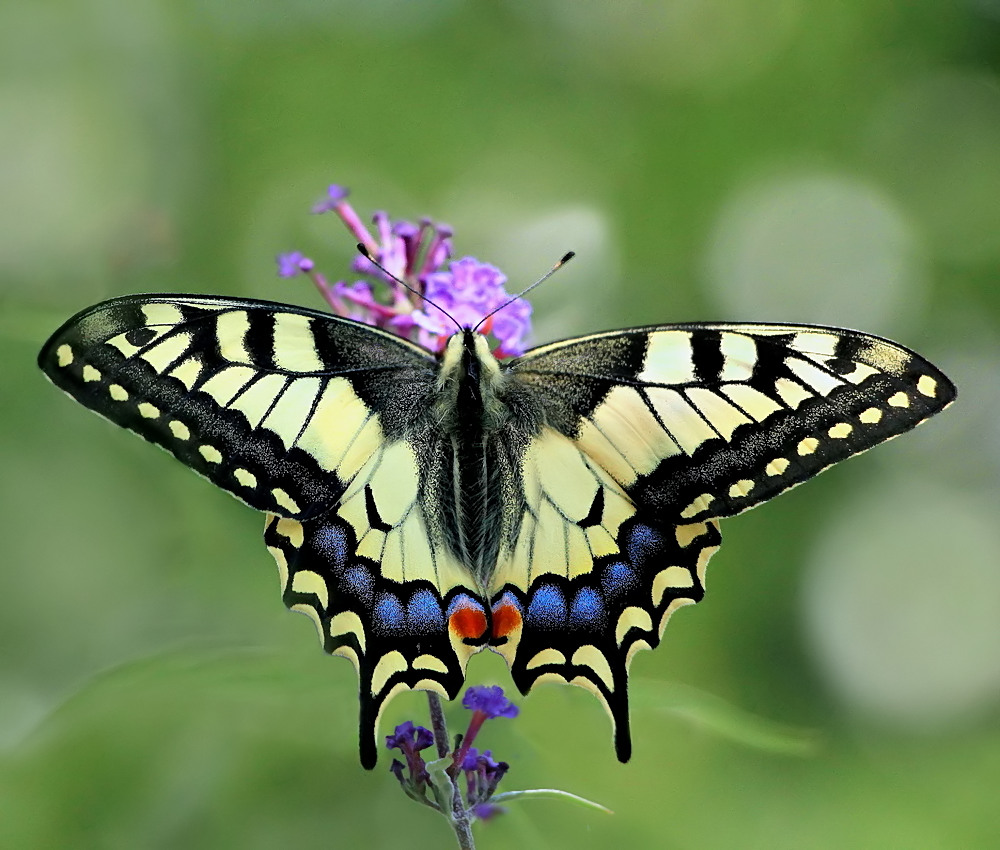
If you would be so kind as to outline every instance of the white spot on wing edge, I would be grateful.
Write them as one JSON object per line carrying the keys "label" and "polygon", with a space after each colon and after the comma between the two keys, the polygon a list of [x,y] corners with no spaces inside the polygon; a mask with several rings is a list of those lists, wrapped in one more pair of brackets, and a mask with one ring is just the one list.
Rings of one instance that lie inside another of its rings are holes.
{"label": "white spot on wing edge", "polygon": [[714,499],[713,495],[709,493],[704,493],[697,497],[680,513],[680,517],[686,519],[690,518],[706,510]]}
{"label": "white spot on wing edge", "polygon": [[638,628],[645,632],[652,632],[653,628],[651,617],[647,611],[636,606],[630,606],[624,610],[617,620],[615,636],[617,645],[621,645],[624,638],[628,631],[633,627]]}
{"label": "white spot on wing edge", "polygon": [[338,613],[331,619],[329,630],[331,637],[338,637],[348,634],[353,635],[357,640],[362,652],[366,652],[366,636],[363,623],[358,614],[352,611],[346,610]]}
{"label": "white spot on wing edge", "polygon": [[63,367],[71,365],[74,359],[74,355],[71,346],[65,343],[56,348],[56,361],[58,366]]}
{"label": "white spot on wing edge", "polygon": [[154,419],[158,418],[162,413],[159,408],[152,404],[147,402],[143,402],[138,405],[138,411],[143,418]]}
{"label": "white spot on wing edge", "polygon": [[241,485],[251,489],[257,487],[257,479],[255,475],[248,470],[241,468],[237,468],[233,471],[233,475]]}
{"label": "white spot on wing edge", "polygon": [[835,439],[843,439],[849,436],[853,430],[853,428],[849,423],[841,422],[831,427],[828,432],[829,437]]}
{"label": "white spot on wing edge", "polygon": [[747,496],[753,488],[755,482],[749,479],[742,479],[732,484],[727,494],[731,498],[743,498]]}
{"label": "white spot on wing edge", "polygon": [[608,691],[614,691],[614,676],[610,665],[605,655],[595,646],[589,644],[579,647],[574,653],[571,660],[573,664],[589,668],[603,683]]}
{"label": "white spot on wing edge", "polygon": [[707,532],[707,523],[692,523],[690,524],[676,526],[675,531],[675,536],[678,544],[681,548],[685,548],[690,545],[693,541]]}
{"label": "white spot on wing edge", "polygon": [[199,447],[198,451],[208,462],[216,464],[220,463],[222,460],[222,455],[216,447],[207,444]]}
{"label": "white spot on wing edge", "polygon": [[674,565],[666,568],[657,574],[652,585],[652,605],[659,606],[665,592],[668,588],[690,588],[694,586],[694,579],[686,568]]}
{"label": "white spot on wing edge", "polygon": [[896,393],[888,399],[888,404],[894,407],[903,408],[908,408],[910,405],[910,400],[906,393],[901,391]]}
{"label": "white spot on wing edge", "polygon": [[800,441],[797,447],[797,451],[800,456],[807,456],[814,453],[819,444],[819,441],[812,437],[807,437]]}
{"label": "white spot on wing edge", "polygon": [[427,654],[422,654],[414,659],[412,666],[415,669],[426,669],[445,674],[449,672],[446,664],[435,656]]}
{"label": "white spot on wing edge", "polygon": [[274,488],[271,492],[272,497],[277,505],[293,513],[299,513],[300,509],[298,505],[287,492],[280,488]]}
{"label": "white spot on wing edge", "polygon": [[295,592],[307,595],[315,595],[321,604],[321,608],[326,609],[329,603],[328,588],[326,583],[319,574],[308,570],[300,570],[293,575],[291,589]]}
{"label": "white spot on wing edge", "polygon": [[765,469],[766,473],[770,476],[782,476],[790,465],[790,461],[783,457],[778,457],[768,463]]}
{"label": "white spot on wing edge", "polygon": [[935,397],[937,389],[937,381],[929,375],[922,375],[917,382],[917,388],[920,393],[931,398]]}
{"label": "white spot on wing edge", "polygon": [[541,666],[552,665],[564,665],[568,662],[566,656],[561,652],[552,648],[546,648],[535,654],[528,662],[525,669],[530,670]]}
{"label": "white spot on wing edge", "polygon": [[586,644],[573,653],[572,663],[584,667],[589,667],[609,691],[615,691],[615,675],[611,670],[611,666],[604,654],[594,644]]}
{"label": "white spot on wing edge", "polygon": [[101,372],[88,363],[83,367],[82,374],[83,380],[86,382],[95,382],[101,380]]}
{"label": "white spot on wing edge", "polygon": [[295,520],[286,518],[279,518],[275,526],[275,531],[287,539],[293,547],[299,548],[303,545],[304,539],[304,531],[301,523]]}
{"label": "white spot on wing edge", "polygon": [[377,696],[385,687],[391,677],[396,673],[406,671],[409,666],[405,656],[396,649],[387,653],[380,658],[372,671],[371,686],[371,696]]}

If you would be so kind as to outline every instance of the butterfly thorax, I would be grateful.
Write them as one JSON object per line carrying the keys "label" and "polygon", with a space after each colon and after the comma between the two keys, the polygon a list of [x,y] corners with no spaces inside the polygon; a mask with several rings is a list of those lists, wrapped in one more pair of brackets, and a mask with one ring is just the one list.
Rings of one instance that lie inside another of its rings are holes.
{"label": "butterfly thorax", "polygon": [[428,516],[429,524],[437,526],[445,545],[485,589],[503,551],[514,544],[523,510],[521,461],[529,441],[540,428],[541,408],[531,392],[515,377],[504,371],[489,349],[486,337],[466,328],[450,338],[442,357],[432,405],[434,450],[426,455],[434,459],[424,478],[430,498],[424,501],[434,506],[438,516]]}

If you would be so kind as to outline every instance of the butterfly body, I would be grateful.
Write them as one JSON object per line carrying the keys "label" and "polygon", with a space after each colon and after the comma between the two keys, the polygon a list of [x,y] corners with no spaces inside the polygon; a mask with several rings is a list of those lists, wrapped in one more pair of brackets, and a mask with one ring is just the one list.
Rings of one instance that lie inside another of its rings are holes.
{"label": "butterfly body", "polygon": [[419,687],[453,698],[462,687],[469,658],[485,648],[503,654],[522,693],[545,681],[571,682],[594,692],[612,717],[618,758],[630,757],[627,668],[636,650],[655,647],[673,610],[702,599],[706,564],[721,542],[717,520],[753,507],[839,461],[913,427],[951,402],[956,392],[946,377],[921,357],[887,340],[843,329],[784,325],[697,324],[656,326],[603,333],[541,346],[516,359],[498,361],[483,336],[466,328],[453,335],[439,357],[382,330],[314,311],[267,302],[199,296],[132,296],[98,304],[67,322],[42,349],[39,365],[56,384],[93,410],[149,439],[267,516],[264,539],[279,567],[285,604],[313,618],[326,651],[350,658],[359,673],[362,763],[375,765],[378,716],[394,693]]}

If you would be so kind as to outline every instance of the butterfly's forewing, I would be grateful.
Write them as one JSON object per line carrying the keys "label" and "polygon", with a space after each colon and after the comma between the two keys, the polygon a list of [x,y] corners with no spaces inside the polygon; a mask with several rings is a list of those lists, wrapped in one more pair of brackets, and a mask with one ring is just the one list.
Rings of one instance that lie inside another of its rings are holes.
{"label": "butterfly's forewing", "polygon": [[352,659],[361,680],[361,758],[369,768],[375,764],[374,736],[379,711],[392,694],[403,688],[423,687],[454,697],[463,682],[465,663],[473,649],[451,637],[446,618],[465,609],[482,612],[482,606],[462,588],[468,575],[428,535],[420,497],[418,457],[402,435],[423,408],[436,376],[436,362],[426,353],[396,336],[330,315],[264,302],[193,296],[134,296],[102,303],[69,320],[48,342],[39,356],[40,366],[56,384],[86,406],[172,452],[178,459],[252,506],[269,514],[264,537],[281,570],[285,604],[314,617],[325,649]]}
{"label": "butterfly's forewing", "polygon": [[558,426],[615,478],[637,502],[666,518],[687,520],[734,515],[771,498],[836,463],[910,429],[952,402],[956,390],[946,376],[919,355],[885,339],[847,330],[808,326],[733,324],[691,324],[600,334],[535,349],[513,366],[518,376],[555,397],[561,413]]}
{"label": "butterfly's forewing", "polygon": [[[533,534],[533,543],[520,544],[498,575],[493,610],[504,612],[504,592],[524,618],[500,651],[508,657],[514,680],[524,692],[547,678],[575,682],[595,692],[614,717],[618,757],[628,758],[627,668],[635,650],[656,645],[669,614],[679,605],[701,600],[705,566],[721,540],[715,519],[744,511],[811,477],[832,464],[912,428],[955,398],[953,384],[925,359],[893,343],[864,334],[823,327],[715,324],[656,327],[595,335],[536,348],[507,368],[544,400],[548,421],[568,445],[544,431],[524,460],[529,468],[539,456],[563,457],[560,470],[543,467],[536,477],[543,485],[526,495],[527,512],[521,538]],[[531,544],[556,554],[541,559],[532,553]],[[565,542],[565,557],[558,557],[560,535]]]}
{"label": "butterfly's forewing", "polygon": [[296,518],[315,516],[337,501],[348,483],[424,393],[435,372],[432,360],[415,347],[394,336],[321,313],[265,302],[194,296],[133,296],[104,302],[77,315],[56,332],[39,354],[39,365],[56,385],[91,409],[169,450],[181,461],[256,509]]}

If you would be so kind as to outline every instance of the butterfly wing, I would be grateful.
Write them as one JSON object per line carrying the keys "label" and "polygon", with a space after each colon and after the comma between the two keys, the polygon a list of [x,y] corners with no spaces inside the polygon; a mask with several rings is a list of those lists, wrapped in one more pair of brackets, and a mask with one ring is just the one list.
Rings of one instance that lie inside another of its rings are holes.
{"label": "butterfly wing", "polygon": [[720,543],[716,519],[744,511],[811,477],[832,464],[912,428],[953,401],[956,389],[940,371],[911,351],[877,337],[831,328],[801,326],[698,324],[646,328],[595,335],[536,348],[507,368],[544,400],[548,424],[524,456],[526,513],[518,542],[495,575],[494,619],[511,623],[508,639],[495,648],[507,657],[515,683],[525,693],[539,682],[554,679],[584,686],[597,695],[613,719],[618,757],[626,761],[630,752],[627,700],[627,669],[635,650],[655,647],[672,610],[703,598],[705,565]]}
{"label": "butterfly wing", "polygon": [[285,603],[314,617],[326,650],[352,658],[361,682],[361,759],[368,768],[376,764],[375,731],[382,706],[398,690],[421,686],[454,697],[461,686],[470,649],[448,629],[449,616],[486,618],[481,604],[463,589],[468,576],[443,547],[431,541],[419,489],[420,462],[405,433],[423,406],[437,375],[436,363],[426,352],[392,334],[330,315],[266,302],[195,296],[133,296],[102,303],[74,317],[55,333],[40,353],[39,365],[60,388],[101,415],[161,446],[219,486],[268,515],[264,537],[281,570]]}
{"label": "butterfly wing", "polygon": [[678,607],[700,601],[704,593],[704,568],[722,540],[716,523],[710,519],[674,525],[643,510],[597,461],[581,450],[571,438],[547,426],[530,446],[523,460],[525,509],[516,543],[494,574],[492,601],[494,632],[502,637],[491,647],[507,659],[514,682],[524,694],[543,681],[569,682],[590,690],[602,703],[612,719],[617,757],[626,762],[631,752],[627,681],[629,663],[636,650],[656,647],[668,619]]}
{"label": "butterfly wing", "polygon": [[267,302],[213,297],[151,295],[120,298],[99,304],[72,318],[53,335],[40,352],[39,366],[56,385],[101,415],[170,451],[182,462],[256,509],[301,519],[321,514],[339,499],[348,483],[382,443],[399,437],[397,431],[434,377],[434,362],[417,347],[387,333],[326,314]]}
{"label": "butterfly wing", "polygon": [[738,514],[815,475],[829,466],[911,429],[955,400],[956,388],[938,369],[915,353],[883,338],[841,329],[812,326],[733,324],[693,324],[646,328],[591,336],[534,349],[511,367],[521,379],[555,397],[553,422],[617,480],[635,501],[663,516],[690,520]]}

